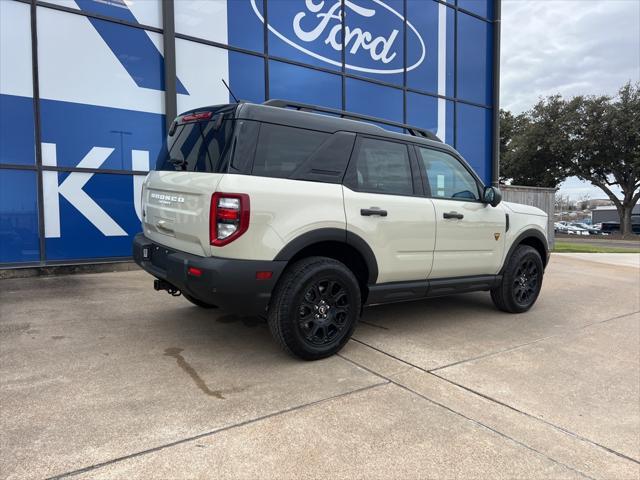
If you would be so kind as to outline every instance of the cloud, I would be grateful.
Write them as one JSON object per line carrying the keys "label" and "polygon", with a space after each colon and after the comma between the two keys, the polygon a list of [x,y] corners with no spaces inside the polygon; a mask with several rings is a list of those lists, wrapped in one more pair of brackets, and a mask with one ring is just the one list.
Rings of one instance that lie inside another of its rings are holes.
{"label": "cloud", "polygon": [[501,107],[516,113],[530,109],[538,98],[558,93],[567,97],[578,95],[614,95],[626,81],[640,81],[640,0],[504,0],[502,7],[501,64]]}
{"label": "cloud", "polygon": [[[559,185],[559,191],[564,195],[568,195],[571,200],[578,200],[587,197],[591,199],[609,199],[609,198],[604,191],[588,182],[583,181],[576,177],[569,177]],[[622,198],[621,189],[615,186],[611,189],[617,197]]]}

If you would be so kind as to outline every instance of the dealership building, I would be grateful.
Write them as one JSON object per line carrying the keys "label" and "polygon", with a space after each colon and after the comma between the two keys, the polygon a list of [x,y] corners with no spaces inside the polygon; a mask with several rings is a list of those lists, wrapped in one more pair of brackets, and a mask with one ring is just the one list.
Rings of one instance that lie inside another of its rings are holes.
{"label": "dealership building", "polygon": [[169,123],[183,110],[231,101],[224,79],[238,99],[253,102],[280,98],[354,112],[429,129],[461,153],[487,184],[498,177],[496,156],[499,41],[499,0],[114,0],[0,0],[0,268],[123,260],[130,258],[132,237],[140,230],[141,187],[147,171],[153,168]]}

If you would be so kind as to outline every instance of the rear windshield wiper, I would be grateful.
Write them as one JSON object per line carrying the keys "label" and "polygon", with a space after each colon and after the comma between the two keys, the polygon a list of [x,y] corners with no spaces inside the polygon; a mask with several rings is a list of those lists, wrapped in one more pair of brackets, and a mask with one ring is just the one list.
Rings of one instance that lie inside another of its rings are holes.
{"label": "rear windshield wiper", "polygon": [[169,160],[168,160],[176,169],[180,168],[181,170],[185,170],[186,168],[187,163],[185,159],[169,158]]}

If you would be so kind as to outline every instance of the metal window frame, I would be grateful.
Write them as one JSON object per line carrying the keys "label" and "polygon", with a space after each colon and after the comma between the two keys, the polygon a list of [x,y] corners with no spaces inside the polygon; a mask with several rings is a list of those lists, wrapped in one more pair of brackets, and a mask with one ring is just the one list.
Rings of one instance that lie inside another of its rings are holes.
{"label": "metal window frame", "polygon": [[[31,51],[33,91],[35,163],[28,165],[0,163],[0,170],[22,170],[35,171],[37,179],[37,201],[38,229],[40,253],[39,262],[1,263],[0,269],[67,265],[109,260],[117,262],[131,257],[111,257],[107,259],[47,260],[44,230],[43,171],[99,173],[125,175],[144,175],[148,172],[129,170],[103,169],[86,169],[74,167],[53,167],[42,164],[42,127],[41,123],[38,58],[37,12],[40,7],[97,19],[163,35],[164,57],[165,108],[166,128],[177,114],[176,69],[176,39],[186,40],[253,56],[264,58],[265,101],[270,99],[269,61],[273,60],[292,65],[341,76],[341,90],[342,110],[346,110],[347,92],[346,79],[355,79],[403,91],[403,123],[406,123],[407,109],[407,93],[414,93],[453,102],[453,146],[457,146],[457,120],[458,104],[464,104],[486,109],[492,109],[492,182],[497,185],[499,177],[499,97],[501,0],[487,0],[493,2],[493,19],[484,17],[445,0],[430,0],[445,5],[454,12],[454,96],[440,95],[434,92],[407,86],[407,73],[405,68],[401,85],[352,73],[346,70],[346,51],[342,48],[340,69],[336,70],[272,55],[269,50],[268,9],[269,0],[263,0],[263,51],[259,52],[175,32],[174,0],[160,0],[162,5],[162,28],[150,25],[136,23],[112,17],[51,3],[44,0],[11,0],[30,5]],[[458,74],[457,70],[458,46],[458,19],[460,12],[493,25],[493,63],[492,104],[484,104],[458,98]],[[407,29],[405,20],[403,31],[403,62],[406,68],[407,58]],[[345,0],[341,0],[342,28],[342,39],[345,35]],[[403,15],[406,21],[408,12],[408,0],[403,0]]]}

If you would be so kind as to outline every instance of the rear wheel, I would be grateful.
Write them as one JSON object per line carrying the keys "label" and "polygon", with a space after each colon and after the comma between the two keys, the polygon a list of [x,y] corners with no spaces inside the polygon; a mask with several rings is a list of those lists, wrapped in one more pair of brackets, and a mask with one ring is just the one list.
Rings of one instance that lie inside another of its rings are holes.
{"label": "rear wheel", "polygon": [[530,309],[537,299],[541,289],[544,270],[543,263],[539,253],[532,247],[525,245],[520,245],[516,249],[505,267],[501,284],[491,291],[491,297],[496,307],[503,311],[511,313],[521,313]]}
{"label": "rear wheel", "polygon": [[339,351],[351,336],[359,318],[361,307],[361,297],[359,285],[353,273],[343,264],[333,259],[322,257],[310,257],[299,261],[286,270],[275,289],[268,315],[268,322],[272,334],[287,353],[306,360],[314,360],[327,357]]}
{"label": "rear wheel", "polygon": [[202,301],[190,295],[183,292],[182,293],[183,297],[193,304],[199,307],[206,309],[211,309],[218,308],[216,305],[210,304]]}

